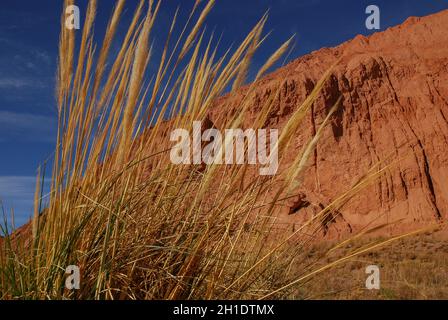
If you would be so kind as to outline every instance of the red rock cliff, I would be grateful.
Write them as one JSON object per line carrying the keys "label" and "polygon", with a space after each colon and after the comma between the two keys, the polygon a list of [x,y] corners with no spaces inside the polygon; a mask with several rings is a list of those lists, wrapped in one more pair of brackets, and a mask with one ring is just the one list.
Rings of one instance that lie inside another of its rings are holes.
{"label": "red rock cliff", "polygon": [[[312,89],[317,81],[331,65],[341,58],[304,124],[296,135],[296,144],[288,150],[292,159],[299,151],[304,140],[312,135],[338,97],[342,95],[342,103],[322,137],[312,158],[302,187],[302,195],[290,203],[280,217],[286,222],[298,224],[334,199],[372,166],[391,155],[399,162],[372,185],[364,190],[341,209],[340,216],[326,231],[338,234],[358,230],[372,220],[377,224],[399,222],[390,226],[388,230],[407,229],[442,221],[448,217],[448,10],[425,18],[410,18],[401,25],[367,37],[359,36],[335,48],[325,48],[298,59],[262,79],[256,84],[257,88],[245,125],[249,127],[252,115],[261,109],[264,97],[281,85],[282,89],[275,102],[275,109],[269,120],[269,127],[281,128],[294,110]],[[235,111],[231,106],[237,106],[245,91],[243,87],[237,93],[221,98],[211,112],[211,120],[219,126],[222,118]]]}

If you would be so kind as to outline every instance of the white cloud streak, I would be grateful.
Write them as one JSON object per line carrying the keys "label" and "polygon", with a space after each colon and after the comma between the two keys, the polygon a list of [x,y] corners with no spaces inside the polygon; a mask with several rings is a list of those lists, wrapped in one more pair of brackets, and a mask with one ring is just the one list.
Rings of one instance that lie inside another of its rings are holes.
{"label": "white cloud streak", "polygon": [[8,89],[13,88],[13,89],[34,88],[44,88],[48,86],[42,82],[38,80],[33,79],[17,78],[0,78],[0,89]]}
{"label": "white cloud streak", "polygon": [[[2,207],[1,209],[5,210],[8,220],[11,222],[10,212],[14,211],[14,218],[16,227],[19,227],[27,222],[32,215],[33,211],[34,193],[37,179],[33,176],[0,176],[0,199]],[[45,181],[44,191],[49,188],[49,181]],[[4,222],[0,217],[0,225]],[[45,204],[46,199],[44,195],[43,203]]]}
{"label": "white cloud streak", "polygon": [[38,115],[26,113],[17,113],[6,111],[0,111],[0,142],[15,141],[25,141],[48,142],[54,142],[56,138],[57,126],[57,121],[56,117]]}
{"label": "white cloud streak", "polygon": [[29,199],[33,199],[35,185],[36,181],[36,177],[30,176],[0,176],[0,199],[14,199],[18,200]]}

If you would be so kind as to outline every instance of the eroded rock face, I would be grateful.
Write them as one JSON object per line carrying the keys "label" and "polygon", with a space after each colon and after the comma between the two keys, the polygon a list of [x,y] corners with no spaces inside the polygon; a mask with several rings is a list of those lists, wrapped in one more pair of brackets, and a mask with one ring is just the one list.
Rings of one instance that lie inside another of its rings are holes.
{"label": "eroded rock face", "polygon": [[[327,113],[341,95],[342,101],[341,106],[333,116],[309,162],[310,166],[307,171],[297,199],[291,201],[280,218],[286,222],[299,224],[325,206],[346,190],[373,166],[380,161],[390,157],[394,158],[394,165],[374,183],[362,191],[341,209],[335,223],[327,222],[323,234],[338,235],[358,231],[370,222],[376,225],[390,223],[383,231],[390,232],[412,229],[448,220],[448,10],[437,14],[422,18],[411,18],[401,25],[367,37],[359,36],[335,48],[325,48],[300,58],[260,80],[245,121],[245,126],[250,127],[252,121],[261,109],[266,98],[280,86],[280,92],[276,98],[273,112],[269,116],[267,127],[281,129],[294,111],[311,91],[324,72],[340,59],[317,101],[312,108],[300,129],[295,135],[295,143],[289,147],[287,158],[291,160],[299,153],[304,142],[315,133]],[[231,95],[219,99],[210,114],[213,123],[219,127],[223,120],[238,109],[239,103],[247,90],[247,86]]]}

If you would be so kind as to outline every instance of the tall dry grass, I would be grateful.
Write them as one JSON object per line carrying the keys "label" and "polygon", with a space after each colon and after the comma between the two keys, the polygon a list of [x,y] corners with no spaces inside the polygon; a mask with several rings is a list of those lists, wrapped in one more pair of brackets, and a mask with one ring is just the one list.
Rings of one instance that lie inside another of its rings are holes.
{"label": "tall dry grass", "polygon": [[[370,181],[382,173],[376,167],[334,202],[292,234],[279,234],[273,227],[278,206],[297,185],[297,178],[304,173],[306,161],[320,135],[321,130],[311,139],[288,169],[278,173],[284,178],[280,184],[271,178],[247,173],[253,169],[246,165],[232,166],[197,166],[173,165],[169,158],[171,145],[167,139],[174,128],[192,128],[192,120],[203,120],[215,100],[229,88],[235,90],[245,83],[252,57],[264,40],[263,29],[268,15],[263,16],[239,46],[219,58],[213,34],[207,39],[204,23],[215,2],[210,0],[202,8],[197,0],[185,25],[181,27],[180,36],[173,40],[178,23],[178,13],[174,15],[155,74],[149,74],[148,65],[152,59],[151,44],[161,2],[141,0],[116,55],[112,56],[110,52],[125,4],[124,0],[117,1],[102,42],[98,47],[93,40],[97,1],[90,0],[78,45],[74,36],[79,34],[61,26],[57,89],[59,127],[54,156],[49,204],[41,210],[41,187],[36,188],[35,210],[31,233],[23,237],[8,237],[4,239],[0,256],[0,294],[2,298],[58,299],[65,298],[88,299],[248,299],[287,297],[312,270],[297,263],[304,247],[309,243],[309,236],[303,236],[305,228],[318,232],[325,218]],[[287,147],[328,77],[330,70],[316,86],[307,99],[298,106],[282,132],[277,146],[281,163]],[[227,128],[236,128],[242,124],[256,86],[250,84],[236,115],[223,124]],[[81,290],[65,290],[65,267],[76,264],[81,270]],[[266,61],[257,74],[257,80],[281,58],[291,43],[290,38]],[[254,121],[254,128],[262,128],[273,106],[274,91]],[[64,6],[74,2],[66,0]]]}

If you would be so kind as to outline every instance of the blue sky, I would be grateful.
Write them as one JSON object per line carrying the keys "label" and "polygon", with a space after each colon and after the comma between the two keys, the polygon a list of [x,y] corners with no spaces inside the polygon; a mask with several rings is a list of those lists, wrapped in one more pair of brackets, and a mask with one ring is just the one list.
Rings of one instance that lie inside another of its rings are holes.
{"label": "blue sky", "polygon": [[[63,0],[2,0],[0,6],[0,197],[8,213],[14,206],[16,226],[25,223],[31,214],[36,168],[50,156],[54,146],[56,127],[56,108],[54,92],[60,18]],[[218,0],[207,22],[207,29],[222,35],[221,46],[222,52],[232,44],[240,42],[266,10],[271,9],[265,31],[273,32],[255,57],[254,68],[258,66],[280,45],[293,34],[297,34],[295,47],[287,61],[323,47],[331,47],[360,34],[368,35],[373,32],[365,29],[365,8],[372,3],[380,7],[381,13],[381,30],[401,23],[410,16],[421,16],[448,9],[448,0],[401,0],[387,1],[341,0]],[[194,1],[180,0],[164,0],[153,39],[155,46],[163,39],[176,7],[181,4],[181,20],[185,19]],[[100,39],[110,14],[112,1],[99,1],[98,15],[95,34]],[[127,9],[124,16],[121,33],[130,19],[137,0],[128,0]],[[81,17],[86,6],[87,0],[77,1],[81,9]]]}

